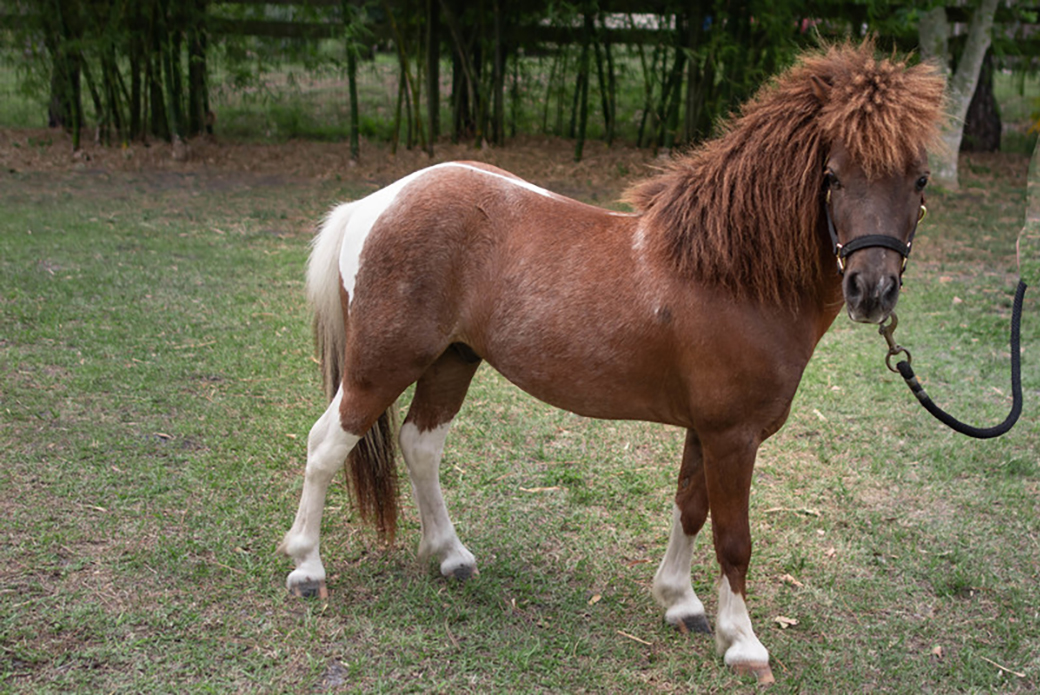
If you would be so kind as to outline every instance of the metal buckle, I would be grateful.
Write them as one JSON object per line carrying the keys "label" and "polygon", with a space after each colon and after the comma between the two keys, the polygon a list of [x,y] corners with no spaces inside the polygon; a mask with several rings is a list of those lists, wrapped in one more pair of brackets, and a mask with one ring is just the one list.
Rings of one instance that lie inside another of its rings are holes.
{"label": "metal buckle", "polygon": [[893,311],[886,320],[879,325],[879,334],[884,337],[888,345],[888,352],[885,359],[886,366],[892,373],[899,373],[899,370],[892,365],[891,360],[894,356],[901,354],[907,355],[905,360],[909,365],[912,361],[910,351],[896,343],[893,335],[898,323],[898,318]]}

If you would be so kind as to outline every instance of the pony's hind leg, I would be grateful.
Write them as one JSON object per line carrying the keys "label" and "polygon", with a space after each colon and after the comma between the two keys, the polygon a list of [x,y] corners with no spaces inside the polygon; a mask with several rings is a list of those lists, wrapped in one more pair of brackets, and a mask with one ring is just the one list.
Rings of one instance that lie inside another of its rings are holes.
{"label": "pony's hind leg", "polygon": [[362,437],[345,431],[341,425],[340,411],[343,395],[342,387],[324,413],[310,430],[304,484],[298,509],[294,522],[278,547],[278,551],[292,558],[296,568],[287,576],[287,586],[292,593],[301,596],[327,596],[325,581],[326,573],[319,553],[321,521],[326,494],[330,482],[343,465],[349,453]]}
{"label": "pony's hind leg", "polygon": [[700,442],[693,431],[689,430],[687,434],[677,491],[673,508],[673,520],[667,549],[653,580],[653,595],[660,605],[665,608],[665,620],[678,629],[706,633],[711,632],[703,604],[693,590],[691,580],[692,553],[696,537],[705,522],[708,511],[708,499],[703,467],[703,459]]}
{"label": "pony's hind leg", "polygon": [[401,449],[406,462],[422,527],[422,536],[418,551],[421,559],[437,560],[442,575],[464,580],[476,573],[475,557],[460,541],[448,514],[439,483],[439,468],[445,439],[451,423],[460,408],[480,360],[467,346],[456,344],[448,348],[417,382],[413,400],[399,437]]}

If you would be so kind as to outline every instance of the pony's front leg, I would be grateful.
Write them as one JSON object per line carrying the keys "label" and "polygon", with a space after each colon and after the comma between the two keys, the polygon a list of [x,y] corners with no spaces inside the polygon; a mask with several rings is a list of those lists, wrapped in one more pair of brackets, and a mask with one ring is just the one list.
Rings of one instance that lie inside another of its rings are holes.
{"label": "pony's front leg", "polygon": [[287,577],[287,588],[297,596],[328,596],[325,582],[326,574],[320,556],[320,528],[327,488],[335,474],[340,471],[349,453],[361,437],[344,431],[340,423],[340,407],[343,392],[341,388],[324,413],[310,430],[304,483],[298,510],[293,524],[278,547],[278,551],[292,558],[295,568]]}
{"label": "pony's front leg", "polygon": [[665,620],[670,624],[681,629],[710,634],[711,630],[705,614],[704,606],[693,590],[691,580],[691,567],[694,542],[707,517],[708,501],[703,469],[703,459],[700,442],[693,431],[689,430],[687,434],[675,503],[673,507],[673,517],[667,550],[654,578],[653,585],[653,595],[660,605],[665,608]]}
{"label": "pony's front leg", "polygon": [[728,437],[716,437],[710,442],[705,439],[705,476],[711,513],[715,549],[720,568],[718,613],[715,633],[717,649],[724,657],[725,663],[739,673],[755,675],[761,685],[774,681],[769,664],[769,653],[754,633],[746,604],[746,577],[752,549],[748,515],[751,479],[757,447],[742,431]]}

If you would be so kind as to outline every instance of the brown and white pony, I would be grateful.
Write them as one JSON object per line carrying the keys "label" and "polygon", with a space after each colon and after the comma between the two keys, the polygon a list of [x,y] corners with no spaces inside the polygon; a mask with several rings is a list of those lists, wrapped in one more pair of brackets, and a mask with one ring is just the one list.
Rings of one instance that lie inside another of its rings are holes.
{"label": "brown and white pony", "polygon": [[878,323],[894,309],[928,177],[926,149],[935,139],[942,110],[943,80],[932,67],[875,58],[872,43],[813,51],[765,88],[730,122],[721,136],[675,160],[667,170],[634,187],[627,196],[636,213],[611,212],[565,198],[486,164],[457,162],[434,165],[328,214],[314,243],[307,278],[329,406],[310,432],[304,485],[296,519],[279,548],[296,563],[286,582],[296,594],[327,593],[318,538],[327,486],[347,460],[361,515],[392,539],[396,521],[396,468],[386,412],[410,384],[416,384],[414,399],[398,434],[423,528],[418,555],[438,561],[442,575],[464,579],[476,573],[475,557],[459,540],[444,504],[437,474],[445,437],[482,360],[537,399],[588,417],[647,420],[687,428],[667,551],[653,581],[653,594],[671,625],[710,633],[704,606],[692,589],[690,576],[693,542],[710,510],[717,559],[721,568],[715,638],[727,665],[769,682],[769,653],[754,634],[745,601],[746,576],[752,549],[748,517],[749,493],[757,448],[785,422],[805,365],[843,304],[855,321]]}

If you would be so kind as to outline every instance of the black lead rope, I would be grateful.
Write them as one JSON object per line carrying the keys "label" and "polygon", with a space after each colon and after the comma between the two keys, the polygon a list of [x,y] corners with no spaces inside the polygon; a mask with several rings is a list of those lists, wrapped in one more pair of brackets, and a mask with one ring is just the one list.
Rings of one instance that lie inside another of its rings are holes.
{"label": "black lead rope", "polygon": [[[889,351],[886,361],[890,370],[897,371],[903,378],[912,392],[927,411],[944,424],[958,432],[974,438],[983,439],[998,437],[1008,432],[1016,423],[1021,413],[1023,402],[1020,363],[1020,328],[1022,308],[1027,285],[1024,280],[1020,280],[1015,295],[1012,312],[1010,344],[1011,354],[1011,374],[1013,401],[1011,410],[1003,422],[993,427],[981,428],[964,423],[955,418],[935,404],[927,394],[915,375],[910,363],[910,352],[895,343],[892,334],[898,322],[893,313],[891,323],[882,325],[879,332],[885,337],[889,345]],[[901,353],[906,354],[906,359],[898,362],[894,370],[891,365],[890,358]]]}

